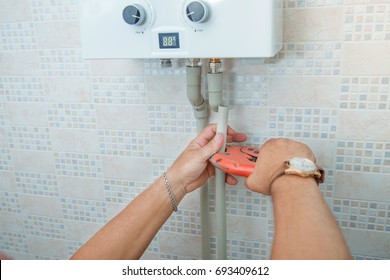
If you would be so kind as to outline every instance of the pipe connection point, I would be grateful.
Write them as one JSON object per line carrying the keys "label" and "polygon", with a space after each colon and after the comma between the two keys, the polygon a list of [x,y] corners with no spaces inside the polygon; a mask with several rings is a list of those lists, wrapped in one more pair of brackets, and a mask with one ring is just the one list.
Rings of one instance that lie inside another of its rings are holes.
{"label": "pipe connection point", "polygon": [[172,66],[172,59],[168,58],[169,59],[160,59],[160,64],[162,68],[171,68]]}
{"label": "pipe connection point", "polygon": [[223,72],[221,70],[222,64],[220,59],[218,58],[213,58],[211,59],[210,60],[209,65],[210,69],[210,73],[215,74]]}
{"label": "pipe connection point", "polygon": [[187,60],[187,66],[190,67],[197,67],[201,66],[201,60],[198,58],[191,58]]}

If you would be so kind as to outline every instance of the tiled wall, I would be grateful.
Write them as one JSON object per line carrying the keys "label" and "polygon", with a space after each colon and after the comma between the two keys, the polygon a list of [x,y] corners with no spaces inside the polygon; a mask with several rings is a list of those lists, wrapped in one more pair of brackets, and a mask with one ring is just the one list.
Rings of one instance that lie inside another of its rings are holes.
{"label": "tiled wall", "polygon": [[[195,135],[195,125],[191,106],[185,98],[185,60],[175,60],[172,69],[160,69],[158,60],[129,60],[83,61],[80,40],[78,4],[76,0],[0,0],[0,249],[16,259],[66,259],[98,229],[172,164],[177,155]],[[288,137],[307,142],[316,153],[319,161],[327,171],[327,178],[321,189],[344,233],[354,257],[358,259],[390,259],[390,0],[285,0],[285,41],[282,52],[272,59],[224,59],[224,84],[226,99],[231,106],[230,125],[249,135],[248,144],[259,145],[270,137]],[[238,187],[227,187],[228,239],[228,257],[234,259],[268,259],[274,231],[271,199],[246,190],[241,181]],[[164,225],[147,250],[145,258],[164,259],[200,259],[200,219],[198,198],[195,192],[183,201],[178,210]],[[215,256],[215,193],[211,186],[210,207],[212,214],[212,249]]]}

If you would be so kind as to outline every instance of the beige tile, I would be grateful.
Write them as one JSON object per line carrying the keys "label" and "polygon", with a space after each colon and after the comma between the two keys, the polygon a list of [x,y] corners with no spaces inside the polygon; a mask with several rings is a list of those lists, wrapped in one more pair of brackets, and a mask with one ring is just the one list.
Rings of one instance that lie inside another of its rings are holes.
{"label": "beige tile", "polygon": [[41,74],[39,60],[39,56],[38,52],[34,51],[18,51],[16,52],[0,52],[0,75],[8,76],[19,75],[24,76],[35,75],[37,76]]}
{"label": "beige tile", "polygon": [[58,176],[57,180],[58,182],[58,186],[61,197],[70,197],[80,199],[94,200],[103,201],[105,200],[104,186],[103,179],[90,178],[78,177],[74,177]]}
{"label": "beige tile", "polygon": [[11,0],[13,1],[5,0],[0,0],[0,22],[17,22],[21,21],[25,22],[33,20],[32,19],[31,1],[29,0]]}
{"label": "beige tile", "polygon": [[390,42],[370,42],[346,43],[346,42],[342,44],[341,59],[341,75],[365,75],[370,76],[379,75],[390,76]]}
{"label": "beige tile", "polygon": [[52,259],[62,259],[64,260],[69,258],[68,247],[68,241],[64,240],[53,239],[35,236],[30,236],[27,240],[27,246],[29,251],[37,255],[50,257]]}
{"label": "beige tile", "polygon": [[151,133],[151,156],[154,158],[171,158],[173,159],[179,156],[180,154],[195,136],[196,135],[188,135],[180,133],[181,134],[167,133]]}
{"label": "beige tile", "polygon": [[55,172],[54,166],[55,166],[53,153],[49,152],[36,151],[20,150],[11,150],[11,156],[14,166],[14,170],[22,172],[35,172],[40,173],[38,172],[49,173],[54,174]]}
{"label": "beige tile", "polygon": [[349,247],[352,253],[353,254],[383,258],[390,259],[390,249],[389,234],[384,232],[367,231],[363,230],[353,229],[344,229],[343,232]]}
{"label": "beige tile", "polygon": [[286,9],[284,12],[284,42],[321,41],[336,41],[341,39],[341,35],[343,15],[342,7],[333,7],[331,8],[319,8],[297,9]]}
{"label": "beige tile", "polygon": [[53,217],[62,218],[61,202],[59,198],[53,197],[38,196],[32,195],[19,194],[19,199],[22,211],[24,213],[41,216],[46,216]]}
{"label": "beige tile", "polygon": [[367,140],[388,141],[390,133],[390,111],[359,111],[339,111],[339,121],[338,132],[337,137],[341,139],[362,140]]}
{"label": "beige tile", "polygon": [[264,130],[267,128],[268,120],[268,113],[266,109],[267,108],[251,107],[240,106],[234,107],[233,106],[229,108],[229,125],[237,131],[243,133],[260,134],[264,134]]}
{"label": "beige tile", "polygon": [[148,126],[147,108],[146,106],[126,105],[96,105],[97,125],[99,129],[113,129],[136,130],[147,130]]}
{"label": "beige tile", "polygon": [[44,49],[69,48],[81,48],[79,21],[59,21],[55,22],[51,21],[49,22],[36,22],[35,25],[37,42],[39,48]]}
{"label": "beige tile", "polygon": [[0,191],[13,192],[17,192],[17,188],[16,187],[14,174],[13,172],[5,171],[0,171]]}
{"label": "beige tile", "polygon": [[38,103],[4,103],[4,120],[6,124],[13,125],[41,126],[48,126],[48,117],[47,113],[46,104]]}
{"label": "beige tile", "polygon": [[160,253],[175,254],[173,255],[186,256],[196,258],[201,258],[201,240],[200,236],[194,235],[182,234],[178,234],[167,232],[159,232],[159,239]]}
{"label": "beige tile", "polygon": [[65,152],[95,153],[98,153],[98,139],[97,132],[94,130],[70,129],[51,129],[51,137],[52,147],[54,151]]}
{"label": "beige tile", "polygon": [[336,172],[336,180],[335,184],[334,193],[335,197],[340,198],[363,200],[380,201],[386,202],[390,201],[389,183],[390,179],[390,174],[365,173],[347,172]]}
{"label": "beige tile", "polygon": [[138,76],[143,75],[143,60],[139,59],[109,59],[105,60],[90,60],[91,74],[95,76]]}
{"label": "beige tile", "polygon": [[186,76],[150,76],[146,78],[146,93],[148,102],[152,104],[190,104],[187,98],[186,87]]}
{"label": "beige tile", "polygon": [[304,77],[306,78],[298,77],[270,77],[270,105],[279,106],[296,106],[300,107],[304,106],[321,107],[329,107],[333,108],[338,107],[339,102],[340,82],[340,78],[336,77]]}
{"label": "beige tile", "polygon": [[44,85],[44,92],[45,100],[49,102],[72,103],[79,103],[90,102],[92,101],[92,97],[90,79],[85,77],[43,77]]}
{"label": "beige tile", "polygon": [[227,232],[228,238],[243,240],[258,241],[266,243],[267,238],[267,219],[247,217],[227,215]]}
{"label": "beige tile", "polygon": [[151,181],[152,175],[151,163],[149,159],[141,158],[130,157],[112,156],[102,156],[102,165],[103,173],[106,178],[120,179],[129,180],[147,181]]}

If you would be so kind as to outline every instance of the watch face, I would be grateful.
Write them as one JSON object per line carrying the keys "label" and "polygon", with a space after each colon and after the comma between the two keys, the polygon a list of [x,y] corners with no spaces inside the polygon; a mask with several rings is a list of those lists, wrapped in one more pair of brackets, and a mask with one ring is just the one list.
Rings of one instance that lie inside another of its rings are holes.
{"label": "watch face", "polygon": [[308,172],[312,172],[318,169],[315,163],[305,158],[301,158],[297,157],[289,160],[290,166],[305,173]]}

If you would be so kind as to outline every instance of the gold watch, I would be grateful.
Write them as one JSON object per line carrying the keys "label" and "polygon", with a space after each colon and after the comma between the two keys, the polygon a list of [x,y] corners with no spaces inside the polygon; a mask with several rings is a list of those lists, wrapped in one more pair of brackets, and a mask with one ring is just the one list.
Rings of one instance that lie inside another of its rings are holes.
{"label": "gold watch", "polygon": [[323,183],[325,178],[325,174],[324,170],[315,163],[312,161],[306,158],[295,157],[287,161],[285,161],[285,165],[286,169],[283,171],[285,172],[279,175],[295,175],[306,178],[308,177],[312,177],[316,180],[317,184],[322,183]]}

